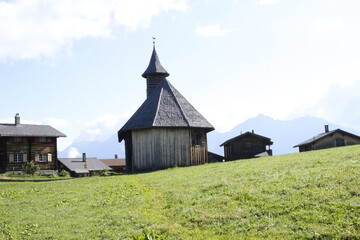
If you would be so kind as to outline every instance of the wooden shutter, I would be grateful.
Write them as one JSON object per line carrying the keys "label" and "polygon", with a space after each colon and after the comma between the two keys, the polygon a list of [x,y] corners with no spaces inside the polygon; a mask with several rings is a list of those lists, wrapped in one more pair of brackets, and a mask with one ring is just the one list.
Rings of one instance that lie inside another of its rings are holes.
{"label": "wooden shutter", "polygon": [[52,154],[50,153],[48,153],[47,157],[47,161],[50,162],[52,162]]}
{"label": "wooden shutter", "polygon": [[39,154],[35,154],[35,162],[39,162]]}
{"label": "wooden shutter", "polygon": [[22,160],[23,162],[27,162],[28,161],[27,156],[27,154],[25,152],[23,155],[23,159]]}
{"label": "wooden shutter", "polygon": [[11,153],[9,155],[9,163],[13,163],[14,161],[14,155],[15,154]]}

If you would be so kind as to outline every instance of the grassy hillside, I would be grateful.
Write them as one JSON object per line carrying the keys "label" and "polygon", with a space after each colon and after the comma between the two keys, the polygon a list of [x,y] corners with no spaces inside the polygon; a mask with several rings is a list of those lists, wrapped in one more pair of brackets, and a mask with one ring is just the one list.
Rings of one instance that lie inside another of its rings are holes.
{"label": "grassy hillside", "polygon": [[320,151],[222,163],[209,164],[201,166],[170,169],[162,171],[122,176],[84,178],[47,181],[31,181],[0,179],[0,239],[127,239],[132,238],[141,239],[145,231],[151,235],[171,239],[311,239],[360,239],[360,180],[360,146],[353,146]]}

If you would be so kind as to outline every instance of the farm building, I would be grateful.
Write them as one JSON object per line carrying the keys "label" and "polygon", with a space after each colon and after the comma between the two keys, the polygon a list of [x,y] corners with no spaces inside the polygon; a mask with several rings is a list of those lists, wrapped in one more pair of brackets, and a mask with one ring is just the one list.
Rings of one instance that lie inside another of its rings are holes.
{"label": "farm building", "polygon": [[207,140],[207,133],[214,130],[213,126],[181,95],[166,78],[170,75],[161,65],[154,46],[151,58],[147,70],[141,75],[146,79],[147,85],[147,98],[141,106],[128,121],[118,132],[118,138],[119,142],[125,139],[125,145],[126,165],[127,171],[152,170],[163,169],[178,166],[187,166],[208,163]]}
{"label": "farm building", "polygon": [[225,160],[227,161],[241,159],[245,159],[264,156],[272,156],[272,151],[270,147],[273,143],[270,138],[255,134],[253,130],[252,132],[247,132],[236,137],[229,139],[219,146],[224,146],[224,152]]}
{"label": "farm building", "polygon": [[23,163],[33,161],[40,166],[40,170],[56,170],[58,166],[57,151],[57,137],[65,137],[67,136],[49,125],[41,125],[21,124],[19,114],[16,114],[14,124],[0,124],[0,172],[13,171],[20,171]]}
{"label": "farm building", "polygon": [[224,157],[218,154],[208,151],[208,162],[211,163],[219,162],[223,162],[225,159]]}
{"label": "farm building", "polygon": [[108,166],[111,167],[114,172],[125,172],[126,170],[126,163],[125,159],[115,157],[117,158],[107,159],[98,159]]}
{"label": "farm building", "polygon": [[305,141],[294,146],[294,148],[299,147],[299,152],[300,152],[323,149],[341,146],[360,144],[360,136],[355,135],[351,133],[344,131],[340,129],[329,131],[329,126],[325,124],[325,132],[319,134]]}
{"label": "farm building", "polygon": [[98,159],[96,158],[87,158],[85,154],[84,153],[82,158],[59,158],[59,170],[64,169],[69,172],[72,177],[80,177],[87,176],[100,175],[100,171],[107,170],[112,171],[113,169]]}

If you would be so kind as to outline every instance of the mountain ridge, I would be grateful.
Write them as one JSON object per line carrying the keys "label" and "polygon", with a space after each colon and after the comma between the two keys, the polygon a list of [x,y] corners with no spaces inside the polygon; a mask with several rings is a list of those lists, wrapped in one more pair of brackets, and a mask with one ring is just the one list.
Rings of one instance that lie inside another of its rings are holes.
{"label": "mountain ridge", "polygon": [[[329,125],[330,129],[335,129],[340,128],[356,135],[360,134],[358,131],[344,127],[317,117],[302,117],[291,120],[276,120],[263,114],[258,114],[256,117],[252,117],[233,127],[230,131],[224,132],[219,132],[215,130],[207,134],[208,142],[208,150],[215,153],[222,155],[224,154],[223,149],[220,145],[227,140],[246,132],[254,130],[255,133],[272,139],[271,140],[275,143],[271,146],[274,155],[278,155],[297,152],[298,148],[292,148],[297,144],[312,137],[324,132],[324,125]],[[59,153],[59,157],[69,157],[70,153],[74,149],[80,153],[85,152],[89,156],[100,158],[114,158],[116,153],[120,158],[125,158],[124,140],[120,144],[118,141],[117,134],[113,134],[108,140],[102,142],[98,141],[87,141],[75,142],[63,151]]]}

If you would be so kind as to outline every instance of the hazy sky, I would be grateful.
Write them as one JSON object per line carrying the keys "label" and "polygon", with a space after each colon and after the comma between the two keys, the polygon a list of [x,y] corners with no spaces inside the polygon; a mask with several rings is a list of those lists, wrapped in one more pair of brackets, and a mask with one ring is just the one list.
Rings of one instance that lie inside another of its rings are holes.
{"label": "hazy sky", "polygon": [[167,78],[187,100],[219,131],[227,131],[248,118],[261,113],[276,119],[286,120],[304,116],[316,116],[360,131],[360,0],[200,0],[196,1],[172,0],[0,0],[0,59],[1,103],[0,122],[12,122],[16,113],[20,113],[23,123],[49,124],[68,135],[66,139],[59,139],[60,151],[73,141],[86,140],[105,140],[119,129],[146,98],[146,80],[141,77],[148,64],[152,49],[152,37],[156,37],[156,48],[163,66],[171,75]]}

